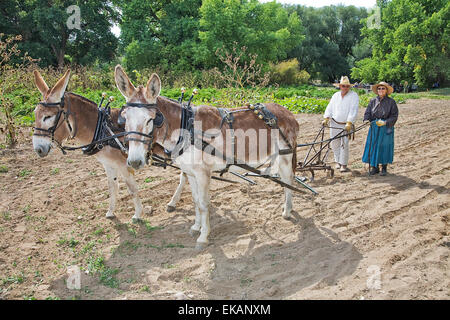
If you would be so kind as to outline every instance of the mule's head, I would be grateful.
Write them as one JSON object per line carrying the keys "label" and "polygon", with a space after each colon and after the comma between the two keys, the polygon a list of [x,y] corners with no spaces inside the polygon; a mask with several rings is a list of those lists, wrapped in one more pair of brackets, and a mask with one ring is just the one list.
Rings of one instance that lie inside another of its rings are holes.
{"label": "mule's head", "polygon": [[58,80],[54,87],[50,89],[38,71],[34,70],[34,80],[36,85],[42,96],[42,101],[36,107],[34,111],[35,115],[35,131],[33,137],[33,146],[35,151],[39,156],[44,157],[49,153],[52,145],[52,135],[51,131],[53,131],[53,137],[56,142],[60,143],[70,135],[70,130],[64,122],[63,112],[67,107],[60,104],[64,96],[65,91],[67,87],[70,76],[70,70],[67,71],[62,78]]}
{"label": "mule's head", "polygon": [[[120,115],[125,121],[125,130],[128,132],[139,132],[146,135],[153,134],[154,125],[153,120],[157,117],[157,112],[154,108],[142,107],[144,105],[156,105],[158,95],[159,97],[161,86],[161,81],[157,74],[153,73],[150,78],[145,87],[141,85],[135,88],[121,66],[117,65],[115,69],[115,79],[117,87],[122,94],[126,98],[127,105],[123,110]],[[127,138],[129,145],[127,164],[135,169],[141,169],[146,163],[146,159],[149,145],[148,144],[149,138],[138,134],[128,134]]]}

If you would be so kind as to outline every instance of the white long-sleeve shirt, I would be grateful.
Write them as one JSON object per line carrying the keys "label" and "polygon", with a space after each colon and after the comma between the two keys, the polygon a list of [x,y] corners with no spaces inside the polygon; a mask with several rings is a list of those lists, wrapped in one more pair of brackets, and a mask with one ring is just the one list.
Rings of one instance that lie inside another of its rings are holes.
{"label": "white long-sleeve shirt", "polygon": [[332,118],[339,122],[350,122],[354,123],[357,115],[359,103],[359,97],[357,93],[353,91],[349,91],[343,98],[340,91],[337,91],[332,97],[326,109],[324,114],[324,118]]}

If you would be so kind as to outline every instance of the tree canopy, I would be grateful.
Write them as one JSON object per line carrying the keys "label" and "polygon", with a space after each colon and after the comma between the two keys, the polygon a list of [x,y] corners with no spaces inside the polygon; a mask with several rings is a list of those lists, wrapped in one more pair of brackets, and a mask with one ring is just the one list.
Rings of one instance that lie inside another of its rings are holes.
{"label": "tree canopy", "polygon": [[450,2],[443,0],[391,0],[393,1],[380,3],[381,7],[381,25],[377,28],[363,27],[362,32],[372,47],[372,56],[356,62],[356,66],[352,71],[352,76],[361,79],[366,82],[375,82],[381,80],[399,83],[406,81],[410,83],[414,82],[423,86],[429,86],[437,81],[444,82],[450,79]]}
{"label": "tree canopy", "polygon": [[[0,5],[0,32],[8,36],[22,35],[20,49],[35,58],[39,58],[41,66],[62,67],[66,64],[89,66],[103,64],[111,65],[121,61],[129,71],[149,68],[180,73],[198,72],[223,66],[219,53],[231,52],[236,48],[247,55],[248,60],[256,56],[256,63],[262,65],[266,70],[291,61],[298,61],[298,69],[307,72],[312,80],[318,79],[332,83],[343,75],[351,75],[353,81],[373,82],[381,80],[393,82],[414,82],[423,86],[430,86],[437,81],[444,83],[450,80],[449,44],[450,40],[450,3],[446,0],[378,0],[380,22],[375,26],[369,23],[374,13],[362,8],[341,5],[316,8],[299,5],[283,5],[276,2],[261,3],[257,0],[113,0],[105,1],[83,0],[1,0]],[[68,22],[72,14],[68,8],[74,5],[79,9],[80,23],[79,28],[68,28]],[[113,35],[112,30],[113,25],[120,26],[120,36]]]}
{"label": "tree canopy", "polygon": [[368,16],[365,8],[357,8],[353,6],[344,7],[346,6],[339,5],[320,8],[307,7],[301,6],[291,6],[287,10],[297,12],[305,28],[306,38],[304,42],[300,43],[290,52],[289,56],[297,58],[303,68],[305,68],[313,77],[327,81],[333,81],[343,75],[349,73],[355,59],[354,49],[360,42],[362,38],[360,32],[361,24],[361,20]]}
{"label": "tree canopy", "polygon": [[258,63],[276,62],[287,58],[287,52],[300,43],[304,37],[301,23],[296,12],[288,13],[282,5],[275,2],[270,2],[262,4],[255,0],[204,0],[200,10],[201,17],[199,35],[203,54],[202,61],[205,67],[217,66],[218,60],[214,52],[223,48],[232,48],[236,43],[238,47],[246,47],[249,54],[256,54]]}
{"label": "tree canopy", "polygon": [[[110,2],[106,2],[91,0],[66,0],[52,1],[30,0],[23,1],[13,0],[1,0],[0,5],[0,32],[9,35],[21,35],[24,41],[20,45],[20,49],[27,52],[33,57],[41,59],[40,64],[44,66],[52,65],[62,67],[66,62],[84,65],[90,64],[97,60],[104,61],[109,61],[115,56],[118,40],[112,33],[110,29],[118,16],[117,12]],[[77,5],[80,9],[80,28],[68,28],[67,22],[72,13],[66,9],[72,5]]]}

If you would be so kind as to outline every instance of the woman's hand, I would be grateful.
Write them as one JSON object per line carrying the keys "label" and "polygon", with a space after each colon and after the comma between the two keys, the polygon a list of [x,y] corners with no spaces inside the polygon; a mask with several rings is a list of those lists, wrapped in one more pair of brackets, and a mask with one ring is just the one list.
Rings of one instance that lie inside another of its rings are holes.
{"label": "woman's hand", "polygon": [[386,125],[386,121],[382,120],[377,120],[376,123],[376,125],[380,127]]}

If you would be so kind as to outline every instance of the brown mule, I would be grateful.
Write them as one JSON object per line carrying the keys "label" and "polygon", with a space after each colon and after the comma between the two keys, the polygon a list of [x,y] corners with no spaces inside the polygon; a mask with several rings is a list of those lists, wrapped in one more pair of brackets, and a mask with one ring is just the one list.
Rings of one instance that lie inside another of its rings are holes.
{"label": "brown mule", "polygon": [[[267,103],[266,107],[278,120],[278,130],[268,126],[251,111],[246,108],[234,114],[233,128],[223,121],[219,111],[216,107],[200,106],[193,108],[195,122],[193,132],[199,132],[208,144],[227,158],[234,158],[256,168],[270,160],[273,168],[277,169],[282,182],[292,185],[294,179],[296,144],[299,126],[293,114],[285,108],[275,103]],[[152,74],[146,86],[134,87],[122,67],[118,65],[115,70],[116,85],[128,102],[121,115],[126,121],[125,128],[127,132],[136,132],[126,137],[129,141],[128,163],[135,169],[140,169],[145,165],[149,149],[156,145],[162,146],[168,150],[173,150],[178,144],[180,133],[180,121],[182,117],[183,110],[177,102],[160,96],[161,82],[157,74]],[[209,216],[209,189],[212,172],[217,170],[242,171],[223,158],[216,156],[218,153],[207,152],[195,145],[188,143],[183,153],[173,160],[186,175],[191,186],[192,195],[195,205],[196,216],[194,224],[191,228],[191,233],[201,232],[197,240],[197,248],[204,248],[207,244],[210,231]],[[285,203],[283,215],[286,219],[290,217],[292,209],[292,191],[285,187]],[[291,153],[281,154],[277,153],[277,149],[291,149]],[[159,127],[157,124],[162,117],[163,123]],[[180,181],[180,186],[184,179],[182,174]],[[227,112],[237,109],[224,110]]]}
{"label": "brown mule", "polygon": [[[35,83],[43,97],[42,102],[35,107],[35,131],[33,137],[33,146],[36,153],[42,157],[47,156],[51,149],[53,142],[59,145],[67,138],[73,138],[76,143],[83,145],[89,144],[93,138],[98,116],[97,104],[81,96],[65,91],[70,77],[69,69],[62,78],[50,90],[38,71],[34,71]],[[109,209],[106,214],[106,218],[113,218],[118,194],[118,183],[117,178],[119,173],[124,179],[135,204],[135,213],[132,221],[140,220],[143,209],[138,193],[138,187],[133,176],[133,171],[127,165],[127,158],[117,149],[106,146],[94,156],[104,166],[107,176],[110,195]],[[119,109],[112,109],[111,114],[113,121],[117,122]]]}

